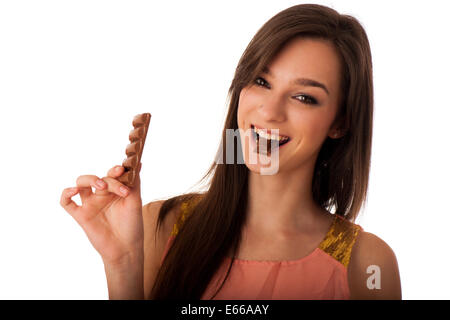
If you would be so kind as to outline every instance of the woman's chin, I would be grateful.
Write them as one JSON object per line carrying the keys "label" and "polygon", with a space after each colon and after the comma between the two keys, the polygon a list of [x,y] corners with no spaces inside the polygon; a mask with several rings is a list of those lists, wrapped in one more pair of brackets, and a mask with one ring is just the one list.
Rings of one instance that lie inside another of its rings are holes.
{"label": "woman's chin", "polygon": [[247,167],[250,171],[263,175],[272,175],[278,173],[279,167],[279,155],[277,150],[267,153],[259,153],[250,151],[245,154],[248,155],[244,160]]}

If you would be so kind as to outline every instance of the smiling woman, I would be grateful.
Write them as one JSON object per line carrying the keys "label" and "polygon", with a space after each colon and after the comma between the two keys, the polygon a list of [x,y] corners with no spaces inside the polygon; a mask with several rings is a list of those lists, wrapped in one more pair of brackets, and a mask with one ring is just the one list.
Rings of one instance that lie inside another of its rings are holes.
{"label": "smiling woman", "polygon": [[[240,135],[245,164],[213,164],[204,178],[212,176],[207,193],[182,195],[159,203],[154,210],[147,210],[147,216],[158,217],[158,224],[177,220],[170,236],[163,237],[162,264],[146,284],[147,297],[158,299],[178,298],[233,299],[401,299],[400,278],[395,255],[388,245],[378,237],[366,232],[354,222],[366,197],[370,167],[373,107],[372,63],[369,43],[365,31],[356,19],[324,6],[310,4],[293,6],[275,15],[256,33],[239,61],[229,92],[230,104],[222,136],[221,149],[225,144],[226,130],[232,129],[253,134]],[[264,175],[262,169],[266,164],[249,162],[251,153],[261,153],[260,148],[251,148],[262,139],[284,141],[278,155],[279,169],[275,175]],[[384,283],[382,287],[369,286],[367,269],[377,265]],[[218,154],[226,154],[227,150],[219,149]],[[280,135],[271,135],[277,129]]]}
{"label": "smiling woman", "polygon": [[[372,140],[373,102],[372,63],[370,47],[365,31],[356,19],[324,6],[306,4],[293,6],[278,13],[263,25],[250,42],[239,61],[229,91],[229,107],[222,133],[222,139],[217,155],[226,155],[227,163],[213,163],[202,180],[209,178],[207,192],[185,194],[141,206],[139,188],[132,190],[126,200],[114,201],[114,206],[100,206],[102,219],[94,219],[90,208],[76,209],[91,218],[83,218],[73,209],[74,214],[104,259],[110,297],[125,298],[142,297],[154,299],[401,299],[400,278],[395,254],[383,240],[365,231],[355,221],[366,198],[369,178]],[[243,163],[232,153],[233,163],[228,162],[227,130],[237,131]],[[111,171],[107,179],[109,192],[120,185],[114,180],[122,174]],[[266,152],[259,146],[262,141],[275,143],[275,152]],[[72,193],[63,194],[61,204],[70,210]],[[264,169],[273,162],[277,163],[277,173],[266,174]],[[95,176],[86,176],[85,186],[95,180]],[[142,207],[143,225],[139,220]],[[269,162],[261,161],[262,153]],[[258,161],[250,161],[255,155]]]}

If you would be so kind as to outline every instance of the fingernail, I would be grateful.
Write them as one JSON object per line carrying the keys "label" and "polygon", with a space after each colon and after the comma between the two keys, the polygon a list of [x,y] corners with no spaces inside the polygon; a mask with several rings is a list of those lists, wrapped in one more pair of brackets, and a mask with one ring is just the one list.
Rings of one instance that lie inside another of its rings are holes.
{"label": "fingernail", "polygon": [[128,190],[128,189],[123,186],[121,186],[120,189],[121,193],[125,195],[127,195],[129,191]]}
{"label": "fingernail", "polygon": [[116,166],[115,170],[118,171],[120,171],[121,167],[122,166]]}
{"label": "fingernail", "polygon": [[105,182],[104,182],[100,179],[96,181],[96,185],[101,188],[105,187]]}

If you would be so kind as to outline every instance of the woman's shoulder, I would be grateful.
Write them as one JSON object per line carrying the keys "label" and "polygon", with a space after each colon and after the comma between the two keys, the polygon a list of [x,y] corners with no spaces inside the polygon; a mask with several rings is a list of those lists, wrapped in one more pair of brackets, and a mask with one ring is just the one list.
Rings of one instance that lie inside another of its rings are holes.
{"label": "woman's shoulder", "polygon": [[348,277],[350,290],[352,295],[351,299],[401,299],[401,288],[399,271],[397,259],[393,250],[383,239],[372,233],[364,231],[360,231],[353,247],[351,258],[348,267]]}
{"label": "woman's shoulder", "polygon": [[149,227],[156,228],[159,219],[160,221],[161,233],[164,235],[163,238],[167,238],[172,233],[174,228],[185,220],[194,204],[198,202],[202,195],[198,193],[191,193],[177,196],[164,200],[158,200],[150,202],[143,206],[143,213],[144,227]]}
{"label": "woman's shoulder", "polygon": [[353,265],[362,265],[367,264],[367,266],[372,264],[376,264],[381,265],[387,262],[392,262],[397,259],[393,250],[383,239],[376,235],[372,233],[365,231],[360,231],[354,246],[353,249],[352,259],[354,263]]}
{"label": "woman's shoulder", "polygon": [[180,207],[174,206],[167,211],[163,219],[160,219],[160,213],[167,200],[156,200],[146,204],[142,207],[142,211],[144,234],[144,251],[150,252],[154,255],[159,256],[163,253],[165,244],[170,236],[171,229],[177,218]]}

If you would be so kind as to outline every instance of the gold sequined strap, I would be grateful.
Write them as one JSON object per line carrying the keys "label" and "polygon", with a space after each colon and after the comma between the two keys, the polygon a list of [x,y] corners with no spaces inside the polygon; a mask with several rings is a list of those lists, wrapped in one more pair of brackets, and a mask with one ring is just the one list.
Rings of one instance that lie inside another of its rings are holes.
{"label": "gold sequined strap", "polygon": [[199,199],[195,198],[196,199],[186,200],[188,201],[183,201],[180,206],[180,211],[181,211],[176,223],[174,225],[172,231],[171,236],[175,236],[178,234],[179,230],[186,219],[191,212],[194,206],[198,203]]}
{"label": "gold sequined strap", "polygon": [[336,216],[331,227],[326,236],[322,242],[319,247],[321,249],[340,262],[346,267],[347,267],[350,260],[352,248],[356,240],[358,234],[362,228],[358,225],[351,222],[340,216]]}

